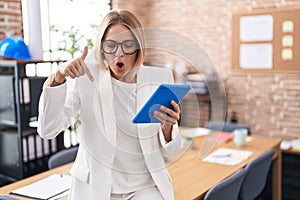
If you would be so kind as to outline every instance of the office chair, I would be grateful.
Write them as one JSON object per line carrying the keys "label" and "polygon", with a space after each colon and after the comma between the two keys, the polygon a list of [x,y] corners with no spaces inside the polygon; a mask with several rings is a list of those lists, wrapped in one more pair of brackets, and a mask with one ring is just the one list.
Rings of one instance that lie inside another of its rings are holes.
{"label": "office chair", "polygon": [[246,126],[242,124],[232,122],[218,121],[210,121],[206,123],[204,127],[208,129],[219,131],[229,132],[233,132],[236,129],[242,128],[247,129],[248,133],[249,136],[251,133],[250,129]]}
{"label": "office chair", "polygon": [[78,146],[74,146],[76,147],[67,148],[69,149],[64,149],[54,154],[49,158],[48,163],[48,168],[51,169],[52,169],[59,166],[66,164],[75,160],[77,154],[78,148]]}
{"label": "office chair", "polygon": [[245,169],[241,169],[226,179],[216,185],[209,190],[206,194],[204,198],[204,200],[221,200],[219,199],[226,200],[237,200],[242,182],[243,181],[246,174],[246,170]]}
{"label": "office chair", "polygon": [[267,180],[267,176],[271,165],[273,156],[276,150],[272,149],[270,150],[259,157],[250,162],[245,168],[246,172],[247,172],[242,184],[239,196],[239,200],[251,200],[255,199],[260,195],[264,188]]}
{"label": "office chair", "polygon": [[4,195],[0,195],[0,200],[19,200],[13,197]]}

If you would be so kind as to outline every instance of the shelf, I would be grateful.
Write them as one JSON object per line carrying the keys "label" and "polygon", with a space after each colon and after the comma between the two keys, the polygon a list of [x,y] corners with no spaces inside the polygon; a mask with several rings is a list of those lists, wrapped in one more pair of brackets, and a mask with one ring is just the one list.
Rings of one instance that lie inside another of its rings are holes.
{"label": "shelf", "polygon": [[[0,91],[0,172],[0,184],[2,184],[22,179],[48,169],[47,165],[48,159],[51,155],[64,148],[63,141],[63,135],[61,135],[52,140],[44,140],[38,135],[35,127],[30,127],[29,124],[33,118],[37,119],[38,111],[38,103],[43,84],[47,77],[37,75],[37,70],[45,64],[56,68],[59,63],[64,61],[31,61],[9,60],[0,60],[0,84],[2,88]],[[28,64],[32,65],[36,68],[34,76],[26,76],[26,68]]]}

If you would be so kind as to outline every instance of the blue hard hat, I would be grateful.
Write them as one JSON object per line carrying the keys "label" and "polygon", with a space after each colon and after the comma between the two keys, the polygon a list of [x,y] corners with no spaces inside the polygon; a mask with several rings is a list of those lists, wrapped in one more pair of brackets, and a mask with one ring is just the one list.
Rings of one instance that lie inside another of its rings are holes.
{"label": "blue hard hat", "polygon": [[4,40],[0,43],[0,56],[16,59],[25,60],[30,60],[32,59],[27,46],[24,42],[22,38],[14,36],[15,37],[9,37]]}

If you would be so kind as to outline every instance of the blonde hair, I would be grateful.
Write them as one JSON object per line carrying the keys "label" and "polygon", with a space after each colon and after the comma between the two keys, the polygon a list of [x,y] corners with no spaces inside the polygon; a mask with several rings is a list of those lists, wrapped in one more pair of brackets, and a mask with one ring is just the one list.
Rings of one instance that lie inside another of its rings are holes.
{"label": "blonde hair", "polygon": [[115,24],[121,24],[127,27],[132,33],[137,41],[139,45],[139,50],[138,48],[135,64],[133,67],[135,68],[141,65],[144,61],[145,49],[144,50],[145,42],[145,37],[143,29],[141,24],[137,18],[134,14],[127,10],[119,9],[113,9],[105,16],[99,28],[96,39],[95,52],[95,56],[102,69],[104,70],[108,69],[108,66],[106,66],[105,61],[104,54],[101,50],[101,41],[102,41],[107,29],[112,25]]}

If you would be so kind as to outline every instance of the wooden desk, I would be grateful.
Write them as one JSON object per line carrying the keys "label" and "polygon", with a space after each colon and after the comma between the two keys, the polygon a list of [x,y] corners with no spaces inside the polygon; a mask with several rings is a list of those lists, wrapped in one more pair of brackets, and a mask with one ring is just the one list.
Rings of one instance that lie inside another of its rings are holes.
{"label": "wooden desk", "polygon": [[[53,174],[69,174],[69,171],[73,163],[69,163],[69,164],[64,165],[53,169],[48,171],[46,171],[36,175],[30,177],[16,182],[5,186],[0,188],[0,196],[3,195],[9,195],[10,192],[14,190],[22,187],[37,181],[46,177]],[[22,197],[14,195],[10,195],[20,200],[28,200],[29,198]],[[65,197],[59,199],[61,200],[65,200],[67,199],[66,195]]]}
{"label": "wooden desk", "polygon": [[[175,199],[179,200],[202,199],[207,191],[212,187],[246,165],[252,160],[258,157],[271,148],[275,148],[275,153],[273,163],[273,200],[281,200],[281,159],[280,140],[253,136],[251,140],[243,147],[236,147],[232,141],[227,143],[217,143],[212,150],[214,150],[220,147],[248,150],[253,152],[252,156],[238,165],[234,166],[228,166],[205,162],[202,162],[199,158],[199,152],[200,148],[206,139],[208,137],[200,137],[194,140],[195,148],[184,152],[182,156],[174,162],[170,162],[168,165],[168,169],[173,180],[173,185],[175,193]],[[8,194],[13,190],[38,180],[54,173],[68,174],[71,164],[70,164],[48,171],[0,188],[0,194]],[[25,199],[27,198],[16,197],[20,199]],[[67,199],[65,197],[61,199]]]}
{"label": "wooden desk", "polygon": [[173,163],[168,166],[169,171],[173,180],[173,185],[175,193],[175,199],[181,200],[182,199],[202,199],[207,191],[212,187],[248,164],[252,160],[258,157],[267,151],[272,148],[276,150],[273,159],[273,170],[272,174],[273,178],[272,193],[274,200],[281,200],[281,157],[280,140],[262,137],[253,136],[249,142],[243,147],[238,147],[231,141],[227,143],[218,142],[211,151],[213,151],[220,147],[230,148],[244,150],[248,150],[253,152],[250,158],[235,166],[227,166],[213,163],[203,162],[199,159],[199,151],[200,149],[208,138],[206,137],[200,137],[195,140],[195,148],[191,150],[186,151],[183,156]]}

